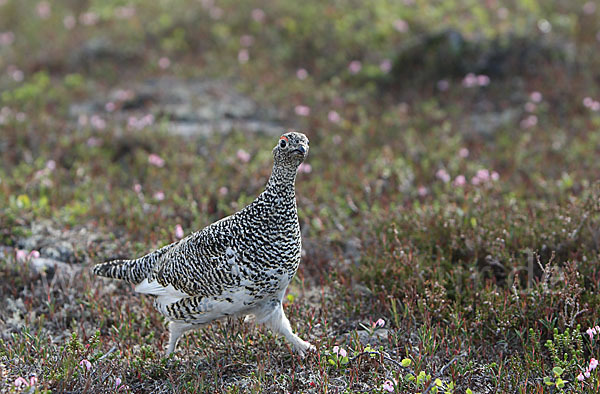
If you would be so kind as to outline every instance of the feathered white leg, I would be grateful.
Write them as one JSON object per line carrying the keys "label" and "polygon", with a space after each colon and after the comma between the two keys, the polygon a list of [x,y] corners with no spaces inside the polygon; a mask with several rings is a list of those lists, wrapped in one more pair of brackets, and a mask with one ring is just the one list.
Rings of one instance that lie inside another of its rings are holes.
{"label": "feathered white leg", "polygon": [[292,332],[290,323],[283,310],[283,305],[279,302],[273,311],[272,311],[264,322],[273,332],[283,335],[288,342],[292,345],[295,351],[303,357],[305,356],[307,351],[314,351],[315,347],[308,342],[305,341]]}
{"label": "feathered white leg", "polygon": [[178,341],[182,334],[196,327],[194,324],[176,322],[172,320],[169,324],[169,331],[170,335],[169,340],[168,347],[166,351],[167,356],[173,352],[174,352],[176,346]]}

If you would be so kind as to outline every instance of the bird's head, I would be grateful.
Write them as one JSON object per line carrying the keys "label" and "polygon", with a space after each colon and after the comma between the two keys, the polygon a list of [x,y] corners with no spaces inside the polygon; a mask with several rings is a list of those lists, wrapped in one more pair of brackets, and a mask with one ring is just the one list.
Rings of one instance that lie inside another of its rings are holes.
{"label": "bird's head", "polygon": [[302,133],[291,131],[282,135],[273,150],[273,154],[276,165],[297,168],[304,160],[308,154],[309,148],[309,139]]}

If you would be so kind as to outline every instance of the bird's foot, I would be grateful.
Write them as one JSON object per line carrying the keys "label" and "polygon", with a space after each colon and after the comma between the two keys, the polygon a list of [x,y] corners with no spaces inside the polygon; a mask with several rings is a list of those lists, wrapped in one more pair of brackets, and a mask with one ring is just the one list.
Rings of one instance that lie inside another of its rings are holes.
{"label": "bird's foot", "polygon": [[299,357],[305,358],[309,352],[316,352],[316,347],[308,342],[307,342],[303,340],[298,340],[300,341],[296,343],[294,347],[295,352],[296,352],[301,356]]}

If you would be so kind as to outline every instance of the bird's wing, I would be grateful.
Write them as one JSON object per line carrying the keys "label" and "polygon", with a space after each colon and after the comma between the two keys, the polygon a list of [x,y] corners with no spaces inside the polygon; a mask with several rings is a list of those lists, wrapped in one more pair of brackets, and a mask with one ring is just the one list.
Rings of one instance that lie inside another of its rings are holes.
{"label": "bird's wing", "polygon": [[225,291],[235,286],[239,279],[239,271],[237,267],[235,254],[230,246],[234,240],[240,236],[238,228],[232,217],[227,217],[182,240],[166,253],[147,278],[137,285],[135,291],[141,293],[155,295],[159,304],[171,304],[185,298],[194,297],[218,297]]}

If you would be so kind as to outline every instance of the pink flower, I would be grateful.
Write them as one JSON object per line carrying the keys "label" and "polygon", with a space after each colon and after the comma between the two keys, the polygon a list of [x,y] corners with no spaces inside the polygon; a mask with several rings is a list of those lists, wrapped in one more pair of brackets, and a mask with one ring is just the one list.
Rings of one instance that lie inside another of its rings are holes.
{"label": "pink flower", "polygon": [[595,370],[598,365],[598,360],[597,360],[594,358],[593,357],[590,361],[589,366],[589,370]]}
{"label": "pink flower", "polygon": [[596,10],[596,6],[595,2],[591,1],[589,1],[585,3],[582,8],[583,12],[588,15],[593,14]]}
{"label": "pink flower", "polygon": [[115,383],[114,388],[116,389],[120,388],[122,381],[118,376],[115,380]]}
{"label": "pink flower", "polygon": [[305,80],[308,76],[308,73],[306,69],[302,68],[301,68],[296,71],[296,77],[301,80]]}
{"label": "pink flower", "polygon": [[301,163],[298,168],[298,172],[301,173],[311,173],[312,171],[312,166],[309,164],[305,163]]}
{"label": "pink flower", "polygon": [[6,32],[0,33],[0,46],[6,46],[11,45],[14,41],[15,36],[13,32],[10,31]]}
{"label": "pink flower", "polygon": [[135,93],[131,90],[127,90],[119,89],[115,92],[114,96],[117,101],[125,101],[133,98]]}
{"label": "pink flower", "polygon": [[175,237],[178,239],[180,239],[184,237],[184,232],[182,226],[179,224],[178,223],[175,227]]}
{"label": "pink flower", "polygon": [[422,185],[417,188],[417,192],[420,197],[424,197],[427,196],[428,192],[428,190],[424,185],[423,187]]}
{"label": "pink flower", "polygon": [[362,68],[362,64],[360,61],[356,60],[352,61],[351,61],[348,67],[349,70],[351,74],[357,74]]}
{"label": "pink flower", "polygon": [[86,359],[82,359],[79,364],[80,366],[84,368],[88,371],[91,369],[92,365],[90,361]]}
{"label": "pink flower", "polygon": [[28,256],[27,251],[19,249],[17,249],[16,254],[16,260],[19,261],[26,261]]}
{"label": "pink flower", "polygon": [[460,158],[465,158],[469,156],[469,151],[468,149],[463,147],[463,148],[460,149],[458,153]]}
{"label": "pink flower", "polygon": [[465,185],[466,184],[466,180],[465,176],[461,174],[462,175],[458,175],[453,182],[453,185],[456,187],[461,187]]}
{"label": "pink flower", "polygon": [[164,166],[166,161],[159,156],[153,153],[148,156],[148,160],[149,164],[153,165],[160,168]]}
{"label": "pink flower", "polygon": [[477,78],[477,82],[479,86],[485,86],[489,85],[490,81],[490,78],[486,75],[478,75]]}
{"label": "pink flower", "polygon": [[295,110],[295,113],[300,116],[309,116],[310,114],[310,107],[303,105],[297,105],[294,110]]}
{"label": "pink flower", "polygon": [[262,9],[256,8],[251,11],[251,16],[253,20],[259,23],[260,23],[264,22],[266,15],[264,11]]}
{"label": "pink flower", "polygon": [[538,91],[534,91],[530,94],[530,98],[532,102],[537,103],[541,102],[543,97],[541,93]]}
{"label": "pink flower", "polygon": [[26,387],[29,386],[29,382],[24,378],[22,377],[18,377],[14,382],[14,386],[18,388],[22,387]]}
{"label": "pink flower", "polygon": [[7,72],[8,70],[8,72],[15,82],[19,82],[23,81],[24,77],[24,75],[23,71],[13,66],[9,66]]}
{"label": "pink flower", "polygon": [[491,174],[491,178],[493,181],[497,181],[499,179],[499,175],[498,172],[494,171]]}
{"label": "pink flower", "polygon": [[535,112],[535,111],[537,108],[536,104],[535,104],[532,102],[527,102],[525,105],[525,110],[528,112]]}
{"label": "pink flower", "polygon": [[577,380],[581,382],[582,381],[585,379],[582,373],[580,372],[577,377]]}
{"label": "pink flower", "polygon": [[384,390],[388,392],[394,392],[394,383],[390,380],[386,380],[383,385],[382,388]]}
{"label": "pink flower", "polygon": [[108,112],[113,112],[116,108],[116,106],[114,102],[107,102],[105,105],[105,110]]}
{"label": "pink flower", "polygon": [[486,169],[480,169],[479,171],[478,169],[476,176],[483,182],[485,182],[489,181],[490,177],[490,174],[488,170]]}
{"label": "pink flower", "polygon": [[520,126],[523,128],[529,128],[533,127],[538,124],[538,120],[537,116],[533,115],[530,115],[524,119],[520,122]]}
{"label": "pink flower", "polygon": [[489,85],[490,81],[490,78],[486,75],[476,75],[472,73],[468,73],[464,78],[462,82],[463,86],[467,87],[468,88],[479,86],[485,86]]}
{"label": "pink flower", "polygon": [[236,154],[236,155],[238,159],[239,160],[244,163],[248,163],[250,161],[251,157],[251,156],[249,153],[242,149],[239,149]]}
{"label": "pink flower", "polygon": [[381,318],[380,318],[374,323],[374,327],[377,328],[383,327],[385,324],[385,320]]}
{"label": "pink flower", "polygon": [[249,60],[249,53],[247,49],[241,49],[238,53],[238,61],[240,64],[244,64],[248,62]]}
{"label": "pink flower", "polygon": [[90,119],[90,123],[92,126],[93,127],[98,130],[104,130],[106,127],[106,121],[99,116],[97,115],[92,115]]}
{"label": "pink flower", "polygon": [[154,193],[153,197],[158,201],[161,201],[165,199],[165,195],[163,191],[159,191],[155,193]]}
{"label": "pink flower", "polygon": [[42,1],[37,4],[36,9],[38,15],[40,19],[47,19],[50,17],[51,11],[50,4],[46,1]]}
{"label": "pink flower", "polygon": [[86,143],[88,147],[97,147],[101,145],[102,145],[102,141],[99,138],[93,137],[88,138],[88,139]]}
{"label": "pink flower", "polygon": [[590,108],[594,101],[591,97],[585,97],[582,101],[584,106],[588,108]]}
{"label": "pink flower", "polygon": [[95,25],[98,22],[99,18],[98,14],[94,12],[85,12],[80,15],[79,18],[80,23],[87,26]]}
{"label": "pink flower", "polygon": [[251,35],[242,35],[240,38],[240,45],[242,45],[244,47],[249,47],[253,45],[254,41],[254,37]]}
{"label": "pink flower", "polygon": [[171,64],[171,62],[169,58],[167,57],[162,57],[158,60],[158,64],[159,68],[164,69],[162,70],[169,68]]}
{"label": "pink flower", "polygon": [[38,382],[38,378],[34,375],[32,375],[31,377],[30,375],[29,385],[31,386],[35,386]]}
{"label": "pink flower", "polygon": [[142,192],[142,188],[141,184],[137,183],[134,186],[134,191],[139,194],[140,193]]}
{"label": "pink flower", "polygon": [[468,73],[464,78],[462,82],[463,86],[469,88],[477,85],[477,79],[476,75],[472,73]]}
{"label": "pink flower", "polygon": [[332,110],[328,112],[328,120],[332,123],[339,123],[341,120],[341,118],[338,112],[334,110]]}
{"label": "pink flower", "polygon": [[151,126],[154,122],[154,115],[150,114],[147,114],[140,118],[139,119],[131,115],[128,119],[128,127],[134,129],[140,130],[147,126]]}
{"label": "pink flower", "polygon": [[228,194],[228,188],[224,186],[222,186],[221,188],[220,186],[218,193],[219,191],[219,195],[224,196]]}
{"label": "pink flower", "polygon": [[451,178],[447,171],[444,169],[439,169],[436,173],[436,177],[441,180],[445,183],[449,182]]}
{"label": "pink flower", "polygon": [[56,162],[53,160],[48,160],[45,167],[49,170],[52,171],[56,169]]}
{"label": "pink flower", "polygon": [[590,376],[590,371],[588,370],[587,369],[584,373],[585,378],[589,378]]}
{"label": "pink flower", "polygon": [[390,59],[385,59],[380,63],[379,67],[382,72],[387,74],[388,73],[391,71],[392,67],[392,63]]}
{"label": "pink flower", "polygon": [[393,21],[393,26],[395,30],[401,33],[407,32],[409,28],[408,23],[401,19],[397,19]]}
{"label": "pink flower", "polygon": [[436,85],[439,91],[447,91],[449,87],[449,83],[447,80],[443,79],[441,80],[439,80]]}
{"label": "pink flower", "polygon": [[347,354],[346,350],[338,346],[334,346],[333,349],[333,353],[341,357],[346,357],[347,355]]}
{"label": "pink flower", "polygon": [[68,30],[72,30],[75,26],[76,24],[76,20],[74,16],[72,15],[68,15],[63,18],[63,23],[64,27]]}
{"label": "pink flower", "polygon": [[39,258],[40,256],[40,252],[36,250],[32,250],[29,254],[28,257],[31,258]]}

